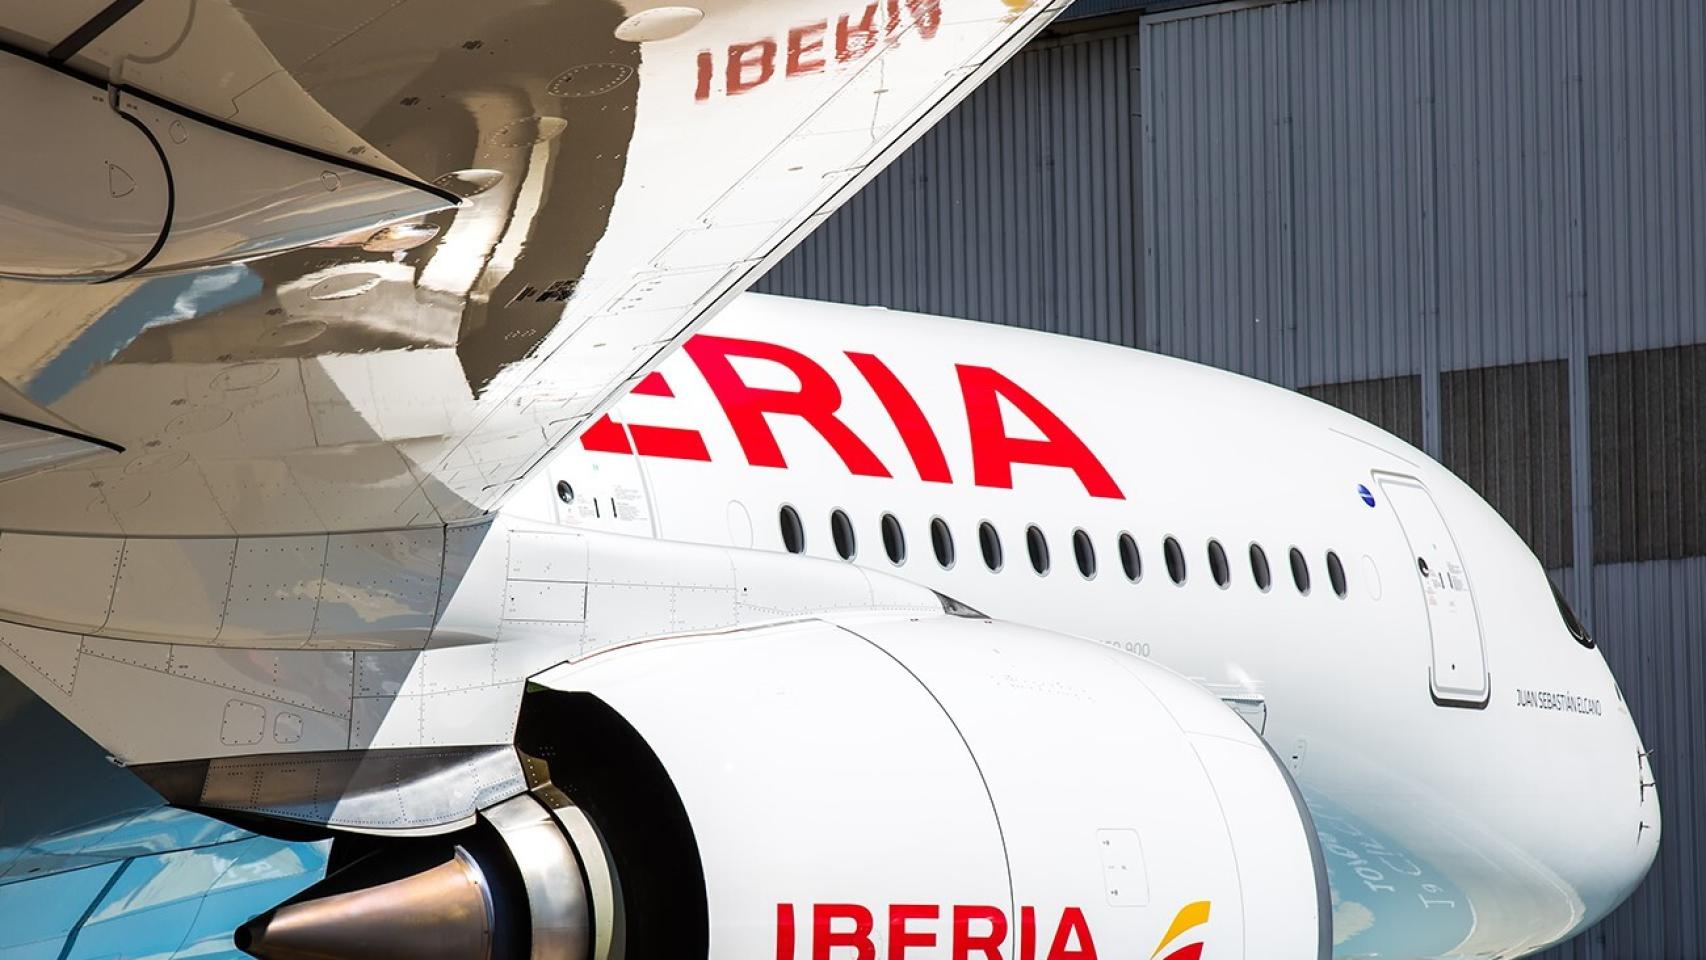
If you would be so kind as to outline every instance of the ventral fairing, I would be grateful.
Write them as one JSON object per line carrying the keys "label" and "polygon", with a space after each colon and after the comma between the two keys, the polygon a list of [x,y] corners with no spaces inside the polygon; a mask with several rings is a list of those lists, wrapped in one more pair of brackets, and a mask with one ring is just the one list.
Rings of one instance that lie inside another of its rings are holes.
{"label": "ventral fairing", "polygon": [[866,957],[1024,960],[1522,956],[1582,929],[1626,896],[1653,860],[1660,822],[1644,752],[1603,660],[1509,527],[1438,464],[1369,425],[1273,388],[1134,352],[911,315],[734,295],[1041,26],[1061,4],[968,0],[650,6],[602,2],[122,3],[0,4],[0,277],[0,665],[95,742],[110,810],[49,801],[76,793],[45,761],[18,763],[39,809],[1,822],[0,947],[69,955],[102,949],[269,957]]}

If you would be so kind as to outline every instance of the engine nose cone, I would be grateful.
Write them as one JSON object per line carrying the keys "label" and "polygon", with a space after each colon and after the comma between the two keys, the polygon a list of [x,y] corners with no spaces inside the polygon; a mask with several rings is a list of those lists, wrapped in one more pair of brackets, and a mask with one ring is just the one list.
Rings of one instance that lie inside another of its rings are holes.
{"label": "engine nose cone", "polygon": [[492,954],[493,914],[481,873],[472,860],[458,848],[455,858],[411,876],[368,887],[315,897],[311,887],[307,898],[287,903],[247,922],[235,932],[235,946],[261,960],[485,960]]}

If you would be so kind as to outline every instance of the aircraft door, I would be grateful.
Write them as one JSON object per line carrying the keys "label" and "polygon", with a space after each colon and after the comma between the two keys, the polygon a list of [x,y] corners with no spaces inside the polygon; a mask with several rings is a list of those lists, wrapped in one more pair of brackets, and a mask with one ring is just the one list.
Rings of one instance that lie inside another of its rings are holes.
{"label": "aircraft door", "polygon": [[1416,577],[1426,609],[1431,637],[1430,689],[1437,704],[1478,707],[1486,705],[1491,695],[1483,640],[1472,585],[1459,552],[1443,516],[1425,486],[1412,477],[1377,474],[1378,483],[1410,547],[1412,575]]}

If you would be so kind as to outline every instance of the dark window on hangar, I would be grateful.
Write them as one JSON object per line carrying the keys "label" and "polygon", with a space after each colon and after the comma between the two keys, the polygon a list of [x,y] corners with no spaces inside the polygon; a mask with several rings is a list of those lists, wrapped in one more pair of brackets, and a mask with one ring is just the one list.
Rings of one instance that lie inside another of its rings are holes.
{"label": "dark window on hangar", "polygon": [[1441,377],[1442,461],[1499,511],[1549,569],[1568,565],[1573,559],[1571,493],[1569,393],[1567,364],[1560,360],[1446,372]]}
{"label": "dark window on hangar", "polygon": [[1419,448],[1423,447],[1422,382],[1419,375],[1312,385],[1300,388],[1299,392],[1336,407],[1382,428]]}
{"label": "dark window on hangar", "polygon": [[1594,502],[1593,554],[1595,562],[1608,563],[1681,558],[1706,555],[1706,344],[1684,347],[1595,356],[1589,360],[1592,489]]}
{"label": "dark window on hangar", "polygon": [[852,561],[856,555],[856,541],[853,526],[847,514],[842,509],[835,509],[831,515],[831,532],[837,554],[844,560]]}
{"label": "dark window on hangar", "polygon": [[790,505],[783,505],[779,512],[779,524],[784,547],[789,553],[796,554],[804,553],[805,548],[805,534],[802,522],[796,509]]}
{"label": "dark window on hangar", "polygon": [[1118,539],[1118,548],[1122,569],[1127,579],[1134,584],[1142,579],[1142,563],[1141,554],[1135,538],[1128,532],[1122,532]]}
{"label": "dark window on hangar", "polygon": [[1164,560],[1170,579],[1177,585],[1182,585],[1185,581],[1187,573],[1184,554],[1179,542],[1173,537],[1169,536],[1164,539]]}
{"label": "dark window on hangar", "polygon": [[940,566],[944,569],[952,568],[955,563],[955,546],[951,530],[946,521],[939,516],[931,520],[931,534],[933,550]]}

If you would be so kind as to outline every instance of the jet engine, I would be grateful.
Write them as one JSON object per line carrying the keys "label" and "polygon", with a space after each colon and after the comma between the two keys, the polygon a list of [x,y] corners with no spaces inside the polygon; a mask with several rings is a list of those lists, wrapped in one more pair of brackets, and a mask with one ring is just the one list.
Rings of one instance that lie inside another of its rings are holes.
{"label": "jet engine", "polygon": [[1284,768],[1246,724],[1198,686],[1147,662],[1092,643],[974,617],[896,617],[865,614],[642,642],[593,654],[537,675],[524,701],[515,736],[533,789],[483,812],[477,825],[437,839],[339,838],[326,880],[238,931],[238,946],[269,960],[375,957],[597,960],[710,957],[732,960],[1088,960],[1102,958],[1311,960],[1331,956],[1329,891],[1311,820]]}

